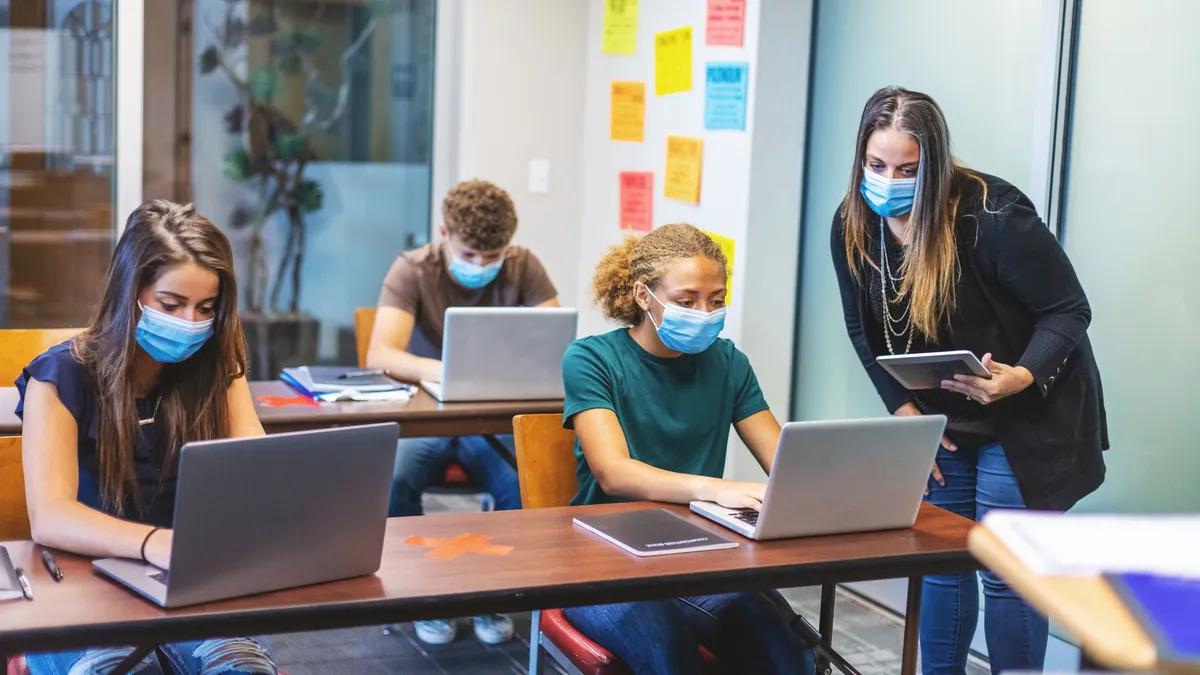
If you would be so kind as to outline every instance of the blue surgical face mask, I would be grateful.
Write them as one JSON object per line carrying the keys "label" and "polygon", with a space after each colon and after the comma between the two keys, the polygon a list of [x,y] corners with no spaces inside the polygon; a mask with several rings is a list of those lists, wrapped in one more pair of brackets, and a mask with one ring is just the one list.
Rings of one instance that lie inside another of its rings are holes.
{"label": "blue surgical face mask", "polygon": [[504,263],[503,259],[487,265],[482,266],[471,263],[451,254],[451,259],[449,267],[449,272],[456,281],[463,286],[470,289],[479,289],[486,286],[496,279]]}
{"label": "blue surgical face mask", "polygon": [[860,192],[872,209],[879,215],[885,217],[896,217],[907,213],[912,210],[915,198],[916,178],[900,179],[890,179],[869,170],[864,170],[864,176],[860,186]]}
{"label": "blue surgical face mask", "polygon": [[664,308],[661,326],[654,322],[653,316],[649,311],[651,322],[655,325],[658,335],[665,346],[672,350],[688,354],[697,354],[703,352],[713,344],[724,327],[726,311],[723,307],[711,312],[681,307],[677,305],[662,303],[647,287],[647,293]]}
{"label": "blue surgical face mask", "polygon": [[152,308],[144,307],[139,303],[142,313],[135,332],[137,342],[148,355],[156,361],[162,363],[176,363],[184,361],[194,355],[213,334],[214,319],[210,318],[204,321],[194,322],[172,316]]}

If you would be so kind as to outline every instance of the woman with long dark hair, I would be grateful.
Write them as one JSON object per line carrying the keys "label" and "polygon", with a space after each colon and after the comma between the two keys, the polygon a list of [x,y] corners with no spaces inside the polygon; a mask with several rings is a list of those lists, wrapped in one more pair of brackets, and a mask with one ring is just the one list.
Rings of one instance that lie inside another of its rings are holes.
{"label": "woman with long dark hair", "polygon": [[[1087,298],[1064,251],[1025,195],[1006,181],[964,168],[951,154],[949,133],[942,111],[929,96],[897,87],[876,91],[863,109],[847,195],[834,217],[831,246],[849,337],[883,402],[894,415],[944,414],[950,419],[927,492],[927,501],[974,520],[993,508],[1066,510],[1103,483],[1108,439],[1099,372],[1086,331],[1092,317]],[[920,630],[923,666],[926,674],[963,673],[978,614],[977,580],[974,573],[926,577]],[[985,630],[992,671],[1040,669],[1045,659],[1048,625],[993,573],[982,572],[985,601]],[[877,356],[961,349],[981,356],[991,378],[959,376],[930,391],[907,391],[875,362]]]}
{"label": "woman with long dark hair", "polygon": [[[169,569],[178,453],[184,442],[263,434],[245,378],[248,357],[238,316],[232,251],[227,237],[191,207],[156,199],[143,205],[130,216],[112,258],[95,318],[80,335],[47,351],[30,363],[16,383],[21,396],[16,413],[23,418],[23,465],[33,539],[41,545],[86,556],[139,558],[162,569]],[[225,638],[164,645],[134,671],[162,673],[165,658],[172,672],[199,675],[211,673],[276,673],[273,660],[261,642],[247,638]],[[112,647],[65,653],[28,655],[32,674],[107,672],[130,654],[133,648]]]}

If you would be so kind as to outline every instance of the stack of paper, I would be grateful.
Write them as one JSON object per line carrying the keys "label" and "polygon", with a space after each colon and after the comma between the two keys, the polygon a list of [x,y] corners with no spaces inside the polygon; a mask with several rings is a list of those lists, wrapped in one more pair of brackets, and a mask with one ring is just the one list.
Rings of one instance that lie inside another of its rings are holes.
{"label": "stack of paper", "polygon": [[983,524],[1032,571],[1043,576],[1096,576],[1106,573],[1127,573],[1136,572],[1187,578],[1200,578],[1200,515],[1126,515],[1058,514],[1022,511],[991,511],[984,517]]}

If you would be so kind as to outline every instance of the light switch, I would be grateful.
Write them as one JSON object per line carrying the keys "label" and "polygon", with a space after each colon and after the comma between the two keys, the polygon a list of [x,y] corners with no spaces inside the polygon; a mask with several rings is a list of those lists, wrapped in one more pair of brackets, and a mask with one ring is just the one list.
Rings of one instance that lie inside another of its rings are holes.
{"label": "light switch", "polygon": [[529,192],[536,194],[541,194],[549,192],[550,168],[548,160],[542,159],[535,159],[530,161],[529,168]]}

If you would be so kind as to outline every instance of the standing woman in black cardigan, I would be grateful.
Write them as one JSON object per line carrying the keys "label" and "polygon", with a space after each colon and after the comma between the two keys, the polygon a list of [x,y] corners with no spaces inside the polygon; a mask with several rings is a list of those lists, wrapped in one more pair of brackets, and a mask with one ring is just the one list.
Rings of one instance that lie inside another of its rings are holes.
{"label": "standing woman in black cardigan", "polygon": [[[1102,483],[1105,471],[1102,453],[1108,442],[1099,371],[1086,332],[1091,316],[1088,300],[1067,257],[1026,196],[1004,180],[965,169],[951,155],[948,129],[942,111],[929,96],[897,87],[876,91],[863,109],[848,193],[833,220],[832,251],[849,337],[882,400],[894,415],[944,414],[950,419],[927,491],[927,501],[974,520],[993,508],[1068,509]],[[924,674],[963,674],[979,611],[975,574],[926,577],[920,630]],[[985,629],[992,671],[1043,668],[1048,625],[996,576],[984,571]],[[967,349],[982,357],[991,379],[962,376],[942,383],[942,390],[907,391],[874,361],[879,355]]]}

